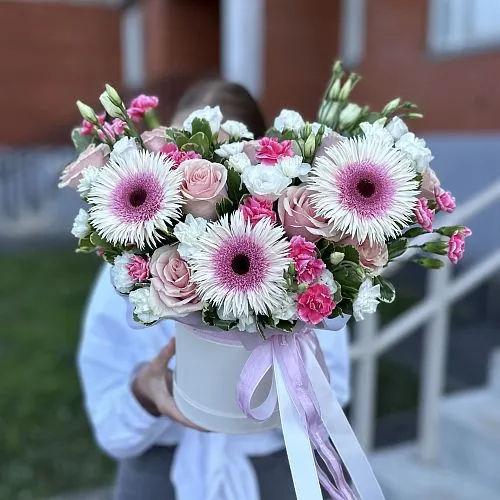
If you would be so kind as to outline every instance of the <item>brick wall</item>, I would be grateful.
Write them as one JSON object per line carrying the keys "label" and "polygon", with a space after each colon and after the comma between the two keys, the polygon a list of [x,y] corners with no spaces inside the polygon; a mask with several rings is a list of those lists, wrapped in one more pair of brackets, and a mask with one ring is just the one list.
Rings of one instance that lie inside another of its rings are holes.
{"label": "brick wall", "polygon": [[119,85],[121,75],[119,37],[119,10],[93,6],[73,6],[65,4],[0,3],[0,79],[1,85],[0,102],[3,118],[0,122],[0,143],[17,145],[48,142],[64,142],[68,140],[68,127],[79,119],[74,100],[78,98],[96,105],[99,90],[107,80]]}

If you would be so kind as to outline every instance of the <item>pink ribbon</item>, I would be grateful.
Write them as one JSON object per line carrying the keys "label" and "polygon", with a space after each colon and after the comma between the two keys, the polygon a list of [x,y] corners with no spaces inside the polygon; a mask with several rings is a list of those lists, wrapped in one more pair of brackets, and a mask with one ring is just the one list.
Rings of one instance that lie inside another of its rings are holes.
{"label": "pink ribbon", "polygon": [[239,405],[247,417],[260,421],[270,418],[277,405],[277,394],[274,380],[268,395],[264,402],[255,408],[251,406],[252,397],[266,374],[273,369],[274,358],[279,364],[286,388],[302,425],[308,436],[313,449],[324,464],[328,473],[321,466],[315,458],[317,472],[320,483],[333,500],[354,500],[356,497],[347,482],[343,473],[341,460],[330,439],[321,417],[320,409],[313,386],[307,372],[305,361],[305,350],[312,350],[325,376],[328,380],[328,373],[322,352],[314,332],[307,327],[294,334],[274,335],[253,350],[242,371],[237,387],[237,394]]}

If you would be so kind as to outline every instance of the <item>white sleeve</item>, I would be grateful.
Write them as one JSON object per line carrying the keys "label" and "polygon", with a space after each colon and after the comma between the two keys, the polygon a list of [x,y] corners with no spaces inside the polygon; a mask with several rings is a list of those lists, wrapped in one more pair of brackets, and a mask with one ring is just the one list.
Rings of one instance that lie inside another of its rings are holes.
{"label": "white sleeve", "polygon": [[347,327],[339,331],[317,330],[315,332],[324,354],[325,359],[330,375],[331,384],[336,394],[340,404],[344,407],[349,402],[350,396],[350,370],[349,347],[349,335]]}
{"label": "white sleeve", "polygon": [[108,265],[101,272],[94,286],[86,312],[83,329],[83,334],[78,355],[78,367],[85,400],[85,405],[97,442],[104,451],[115,458],[123,458],[139,455],[153,444],[166,430],[173,423],[166,417],[152,417],[138,402],[131,391],[131,384],[134,372],[140,363],[148,360],[140,357],[146,350],[141,348],[148,331],[138,331],[129,326],[126,315],[127,311],[126,301],[116,293],[110,281]]}

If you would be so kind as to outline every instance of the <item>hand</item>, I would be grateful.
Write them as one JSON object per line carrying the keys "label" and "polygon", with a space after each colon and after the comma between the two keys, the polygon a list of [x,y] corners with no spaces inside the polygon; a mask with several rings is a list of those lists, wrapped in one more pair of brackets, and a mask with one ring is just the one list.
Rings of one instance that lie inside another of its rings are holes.
{"label": "hand", "polygon": [[175,353],[175,338],[173,338],[160,352],[152,361],[142,367],[139,373],[132,384],[132,391],[139,402],[148,412],[154,416],[164,415],[177,422],[187,427],[202,431],[205,430],[200,428],[187,419],[179,410],[174,402],[172,389],[173,379],[173,375],[172,370],[168,369],[168,365]]}

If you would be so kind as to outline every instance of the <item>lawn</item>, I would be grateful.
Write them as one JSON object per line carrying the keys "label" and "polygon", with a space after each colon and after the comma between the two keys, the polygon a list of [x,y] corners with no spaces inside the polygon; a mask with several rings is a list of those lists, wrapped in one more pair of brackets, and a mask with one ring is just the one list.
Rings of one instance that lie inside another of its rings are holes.
{"label": "lawn", "polygon": [[[0,500],[19,500],[42,499],[62,492],[99,486],[110,483],[114,464],[96,449],[82,407],[82,401],[75,369],[75,354],[78,341],[80,320],[87,295],[100,261],[93,256],[75,254],[70,250],[33,253],[3,254],[0,312],[2,329],[0,336],[0,427],[4,441],[0,449]],[[379,375],[379,387],[385,388],[378,394],[378,414],[411,409],[416,405],[417,377],[391,362],[381,359]],[[397,311],[406,308],[412,300],[402,296],[391,309],[381,308],[385,320]]]}
{"label": "lawn", "polygon": [[95,449],[82,407],[82,401],[75,369],[75,354],[78,341],[80,320],[88,291],[100,262],[93,256],[76,255],[70,249],[50,252],[2,254],[1,298],[0,307],[1,326],[0,343],[0,427],[3,439],[0,448],[0,500],[24,500],[44,498],[63,491],[105,484],[111,479],[113,463]]}

